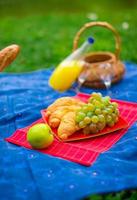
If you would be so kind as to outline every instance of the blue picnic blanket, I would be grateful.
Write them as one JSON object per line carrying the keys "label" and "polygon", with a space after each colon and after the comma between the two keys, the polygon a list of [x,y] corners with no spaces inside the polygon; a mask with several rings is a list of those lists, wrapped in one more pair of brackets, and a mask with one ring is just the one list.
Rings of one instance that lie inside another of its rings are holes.
{"label": "blue picnic blanket", "polygon": [[[65,160],[40,153],[33,150],[28,150],[24,148],[5,142],[4,139],[12,134],[17,129],[28,125],[41,117],[40,114],[40,110],[44,108],[54,101],[58,97],[69,95],[75,95],[74,91],[70,90],[63,93],[59,93],[52,90],[48,85],[48,79],[53,69],[48,69],[46,70],[41,70],[29,73],[19,74],[15,74],[1,73],[0,76],[0,199],[3,200],[46,200],[53,199],[58,200],[63,199],[67,200],[80,199],[88,195],[102,193],[119,191],[123,189],[137,188],[137,123],[135,123],[125,135],[108,151],[100,155],[91,167],[87,167]],[[126,73],[125,77],[122,81],[111,88],[111,93],[113,98],[137,102],[137,65],[130,63],[126,63]],[[82,88],[81,92],[91,93],[94,90],[90,89]],[[105,96],[106,90],[100,90]]]}

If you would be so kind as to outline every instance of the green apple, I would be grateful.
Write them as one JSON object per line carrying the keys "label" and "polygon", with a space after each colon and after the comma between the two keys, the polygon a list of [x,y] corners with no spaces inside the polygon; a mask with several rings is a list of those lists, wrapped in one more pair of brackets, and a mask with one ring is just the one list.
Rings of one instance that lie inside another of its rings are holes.
{"label": "green apple", "polygon": [[40,124],[37,124],[31,127],[28,131],[27,135],[27,139],[30,144],[33,148],[42,149],[47,147],[51,145],[54,139],[52,132],[50,128],[47,124],[42,123],[38,123]]}

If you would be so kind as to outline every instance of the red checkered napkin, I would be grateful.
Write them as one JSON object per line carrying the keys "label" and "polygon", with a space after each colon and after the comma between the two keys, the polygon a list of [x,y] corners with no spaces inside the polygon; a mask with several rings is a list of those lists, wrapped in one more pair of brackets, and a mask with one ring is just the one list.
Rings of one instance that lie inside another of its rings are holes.
{"label": "red checkered napkin", "polygon": [[[81,141],[65,143],[59,141],[55,138],[54,142],[49,148],[42,150],[37,150],[43,153],[59,157],[75,162],[79,163],[83,165],[90,166],[96,159],[99,155],[101,153],[111,148],[127,131],[130,126],[136,121],[137,121],[137,104],[135,103],[128,102],[116,100],[113,101],[116,101],[119,105],[119,107],[122,118],[123,118],[127,121],[128,121],[129,125],[126,129],[122,129],[113,133],[90,139]],[[11,143],[25,147],[29,149],[32,149],[28,142],[27,143],[26,137],[28,129],[33,125],[44,121],[41,119],[29,126],[25,128],[17,130],[13,135],[8,138],[6,138],[6,141],[11,142]],[[77,97],[83,100],[86,100],[89,96],[85,94],[78,94]]]}

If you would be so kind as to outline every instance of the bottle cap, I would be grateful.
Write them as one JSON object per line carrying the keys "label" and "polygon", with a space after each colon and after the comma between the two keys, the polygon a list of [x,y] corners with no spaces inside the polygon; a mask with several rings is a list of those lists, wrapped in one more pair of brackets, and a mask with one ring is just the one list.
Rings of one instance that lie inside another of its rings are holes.
{"label": "bottle cap", "polygon": [[90,38],[89,36],[88,41],[90,44],[94,43],[94,40],[91,36]]}

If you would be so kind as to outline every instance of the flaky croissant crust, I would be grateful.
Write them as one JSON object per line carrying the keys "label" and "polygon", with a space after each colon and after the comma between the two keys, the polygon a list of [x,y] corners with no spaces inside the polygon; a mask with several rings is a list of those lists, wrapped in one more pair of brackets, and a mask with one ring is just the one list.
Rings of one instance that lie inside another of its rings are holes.
{"label": "flaky croissant crust", "polygon": [[56,101],[47,108],[48,121],[49,125],[53,128],[58,128],[58,136],[62,139],[66,139],[75,132],[80,129],[77,125],[75,121],[76,113],[77,110],[81,108],[82,104],[83,105],[85,104],[81,101],[77,99],[69,97],[63,97],[56,100]]}

